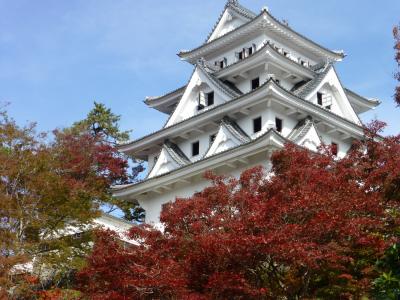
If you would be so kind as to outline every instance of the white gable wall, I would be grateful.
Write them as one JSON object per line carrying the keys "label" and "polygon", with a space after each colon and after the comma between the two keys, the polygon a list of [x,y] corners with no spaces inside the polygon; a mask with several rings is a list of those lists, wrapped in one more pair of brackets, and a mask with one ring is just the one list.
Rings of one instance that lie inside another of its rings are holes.
{"label": "white gable wall", "polygon": [[321,92],[328,96],[332,97],[332,106],[331,111],[336,114],[349,120],[357,124],[362,125],[358,117],[350,103],[344,90],[334,69],[332,68],[316,89],[305,99],[317,104],[317,92]]}
{"label": "white gable wall", "polygon": [[170,126],[181,121],[191,117],[198,113],[203,112],[211,107],[207,107],[200,111],[197,109],[199,93],[200,91],[206,93],[214,91],[214,106],[219,105],[229,100],[231,98],[218,88],[214,88],[214,85],[199,68],[196,68],[188,85],[177,107],[170,118],[166,125],[166,127]]}

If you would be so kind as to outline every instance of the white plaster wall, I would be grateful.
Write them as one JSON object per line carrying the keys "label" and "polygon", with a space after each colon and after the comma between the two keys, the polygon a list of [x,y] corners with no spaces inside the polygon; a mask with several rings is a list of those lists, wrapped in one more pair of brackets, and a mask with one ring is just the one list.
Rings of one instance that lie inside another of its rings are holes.
{"label": "white plaster wall", "polygon": [[[276,111],[272,108],[266,108],[252,113],[245,117],[237,121],[238,125],[253,139],[259,136],[267,131],[271,128],[275,128],[275,118],[277,117],[283,120],[283,124],[282,133],[283,136],[287,136],[293,129],[297,125],[298,121],[295,119],[282,114]],[[254,134],[253,131],[253,119],[262,116],[262,131],[258,133]]]}
{"label": "white plaster wall", "polygon": [[[358,117],[351,105],[346,95],[334,69],[331,69],[325,78],[320,84],[318,90],[324,93],[332,96],[333,103],[331,111],[336,114],[349,120],[357,124],[361,125]],[[307,99],[305,99],[317,104],[317,91]]]}
{"label": "white plaster wall", "polygon": [[351,146],[351,142],[349,140],[343,141],[331,135],[325,134],[327,133],[321,133],[322,132],[319,133],[323,143],[327,145],[330,145],[332,142],[338,144],[338,156],[339,158],[343,158],[347,153],[349,150]]}
{"label": "white plaster wall", "polygon": [[[178,187],[162,194],[152,194],[149,198],[145,199],[139,200],[139,204],[145,209],[146,213],[146,223],[158,224],[160,215],[162,209],[162,205],[166,203],[175,201],[176,198],[186,198],[191,197],[194,193],[202,191],[206,187],[210,185],[210,182],[204,179],[199,180],[183,186]],[[265,161],[260,161],[247,166],[239,167],[224,175],[231,175],[237,177],[245,170],[258,165],[263,165],[266,169],[269,165],[267,160],[263,160]]]}
{"label": "white plaster wall", "polygon": [[251,47],[254,43],[256,46],[256,50],[259,50],[264,44],[267,41],[281,49],[285,51],[289,53],[288,57],[297,62],[299,61],[299,58],[307,62],[311,65],[315,65],[317,62],[305,54],[295,50],[290,45],[279,42],[270,35],[262,33],[257,36],[250,38],[245,42],[240,43],[236,46],[232,46],[229,50],[226,50],[216,55],[212,54],[205,58],[213,65],[215,61],[219,61],[226,57],[227,61],[227,64],[230,65],[236,62],[235,53],[240,51],[244,48]]}
{"label": "white plaster wall", "polygon": [[[210,136],[217,132],[212,131],[214,132],[209,132],[201,134],[198,135],[193,137],[178,144],[179,147],[192,162],[196,161],[203,158],[209,148],[209,142]],[[199,155],[195,156],[192,156],[192,143],[197,142],[195,141],[199,141],[200,144]]]}

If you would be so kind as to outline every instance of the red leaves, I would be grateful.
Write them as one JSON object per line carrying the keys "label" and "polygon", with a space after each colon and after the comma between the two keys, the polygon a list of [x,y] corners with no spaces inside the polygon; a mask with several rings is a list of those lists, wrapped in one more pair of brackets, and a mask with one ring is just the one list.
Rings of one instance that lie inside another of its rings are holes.
{"label": "red leaves", "polygon": [[[395,44],[394,48],[396,52],[395,57],[395,59],[399,67],[400,67],[400,28],[399,26],[395,26],[393,30],[393,34],[395,39]],[[400,86],[399,84],[396,88],[395,95],[394,94],[395,101],[399,106],[400,104]],[[398,72],[395,74],[395,78],[400,82],[400,72]]]}
{"label": "red leaves", "polygon": [[243,173],[239,179],[225,178],[207,174],[214,184],[189,199],[178,199],[164,207],[161,218],[165,226],[164,234],[146,226],[132,228],[130,236],[140,242],[140,246],[132,246],[124,249],[115,241],[109,240],[109,234],[101,234],[86,270],[81,274],[84,284],[80,288],[93,298],[106,292],[121,296],[129,294],[141,299],[153,298],[178,299],[275,299],[281,297],[308,297],[333,298],[361,295],[368,291],[373,275],[371,268],[385,247],[396,239],[395,232],[399,225],[396,215],[390,213],[399,209],[398,189],[394,188],[400,177],[400,137],[391,137],[377,143],[377,136],[382,124],[374,123],[366,132],[366,139],[354,146],[348,157],[338,161],[328,150],[318,155],[290,145],[272,156],[274,176],[267,179],[261,168],[254,168]]}

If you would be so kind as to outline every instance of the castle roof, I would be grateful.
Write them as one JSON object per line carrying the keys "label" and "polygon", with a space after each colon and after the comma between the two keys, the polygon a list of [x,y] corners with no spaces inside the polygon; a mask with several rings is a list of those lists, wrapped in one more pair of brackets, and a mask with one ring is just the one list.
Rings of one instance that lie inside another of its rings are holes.
{"label": "castle roof", "polygon": [[[346,56],[342,51],[334,51],[320,45],[308,38],[292,29],[291,27],[272,16],[265,7],[263,8],[260,14],[256,16],[252,16],[250,20],[242,25],[212,40],[208,39],[206,43],[199,46],[191,50],[178,52],[178,56],[187,61],[193,63],[198,59],[223,46],[230,43],[240,37],[247,36],[250,32],[270,30],[281,37],[282,39],[294,41],[301,47],[324,59],[321,60],[340,61]],[[228,2],[228,7],[238,7]],[[250,18],[250,13],[246,16]],[[237,3],[237,0],[232,2]]]}

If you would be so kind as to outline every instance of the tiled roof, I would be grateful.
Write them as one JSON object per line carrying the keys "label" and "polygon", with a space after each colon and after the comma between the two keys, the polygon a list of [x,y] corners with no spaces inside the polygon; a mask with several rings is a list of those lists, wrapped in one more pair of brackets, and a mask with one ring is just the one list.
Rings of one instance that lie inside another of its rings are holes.
{"label": "tiled roof", "polygon": [[228,81],[223,81],[214,76],[211,72],[210,74],[210,69],[205,65],[205,61],[202,59],[198,61],[197,67],[198,67],[202,70],[209,80],[219,87],[225,92],[232,97],[235,98],[243,94],[234,84]]}
{"label": "tiled roof", "polygon": [[353,95],[354,96],[358,97],[364,100],[365,102],[370,104],[371,105],[376,106],[382,103],[381,102],[381,101],[377,99],[369,99],[364,97],[353,91],[346,88],[344,88],[345,92]]}
{"label": "tiled roof", "polygon": [[[292,64],[293,64],[313,73],[316,73],[314,68],[312,67],[309,68],[289,58],[281,53],[268,41],[264,43],[264,45],[252,54],[248,56],[241,60],[239,60],[229,65],[222,69],[217,70],[215,73],[217,73],[225,71],[230,68],[237,65],[242,64],[251,59],[254,57],[258,56],[263,53],[263,51],[267,49],[267,48],[274,52],[274,54],[278,55],[283,59]],[[325,66],[325,63],[322,64]]]}
{"label": "tiled roof", "polygon": [[190,161],[180,148],[175,144],[167,140],[164,144],[164,148],[172,158],[178,165],[182,166],[186,165],[190,163]]}
{"label": "tiled roof", "polygon": [[191,50],[186,51],[181,51],[178,55],[182,57],[183,56],[196,51],[207,45],[208,45],[224,38],[229,35],[230,35],[261,18],[265,14],[273,20],[280,26],[284,27],[285,29],[289,31],[296,36],[321,49],[338,57],[343,58],[346,56],[342,51],[334,51],[320,45],[301,34],[297,32],[287,25],[277,19],[273,16],[264,8],[261,13],[256,16],[250,21],[223,35],[217,38],[203,44]]}
{"label": "tiled roof", "polygon": [[242,129],[237,123],[227,116],[226,116],[222,119],[221,124],[221,125],[225,125],[225,128],[227,128],[231,134],[237,138],[237,139],[243,143],[249,142],[250,140],[250,138]]}
{"label": "tiled roof", "polygon": [[311,116],[308,116],[308,117],[298,122],[298,123],[292,131],[288,136],[287,138],[295,143],[301,140],[308,132],[312,126],[313,124],[313,120]]}
{"label": "tiled roof", "polygon": [[183,86],[165,94],[161,96],[147,97],[146,98],[144,101],[147,105],[151,105],[153,103],[158,101],[162,98],[169,96],[175,93],[183,91],[186,87],[188,85],[185,85]]}
{"label": "tiled roof", "polygon": [[326,64],[324,68],[319,70],[321,71],[320,72],[316,74],[316,76],[312,79],[306,82],[303,82],[303,84],[296,85],[292,88],[291,92],[293,93],[297,96],[304,99],[305,98],[315,89],[316,89],[325,77],[326,75],[330,70],[332,66],[331,64]]}
{"label": "tiled roof", "polygon": [[229,104],[233,101],[239,101],[243,97],[255,93],[259,90],[263,88],[272,82],[274,82],[277,87],[284,92],[297,98],[298,100],[313,106],[314,107],[339,119],[349,124],[356,125],[354,126],[360,127],[360,125],[333,112],[325,109],[320,106],[309,101],[299,96],[294,92],[286,89],[280,85],[277,84],[273,79],[269,79],[269,80],[256,89],[255,89],[232,100],[216,106],[208,110],[190,117],[163,129],[153,132],[138,139],[119,144],[119,147],[125,146],[142,140],[156,133],[175,127],[179,126],[183,123],[193,119],[197,118],[205,113],[208,113],[214,110],[220,109]]}
{"label": "tiled roof", "polygon": [[249,139],[248,141],[241,144],[237,146],[215,154],[193,162],[191,162],[178,168],[166,173],[161,174],[150,178],[146,178],[143,180],[139,182],[131,184],[118,187],[119,186],[115,186],[112,188],[116,191],[124,190],[129,188],[135,186],[142,184],[148,181],[156,180],[157,179],[168,175],[172,173],[187,167],[209,160],[218,156],[226,155],[228,153],[250,144],[256,143],[269,134],[274,134],[278,137],[280,138],[282,143],[289,142],[291,142],[286,138],[285,138],[278,133],[277,133],[275,129],[270,129],[264,133],[256,138],[257,139]]}
{"label": "tiled roof", "polygon": [[239,14],[249,19],[249,21],[257,16],[254,12],[251,11],[239,4],[240,3],[236,0],[228,0],[223,10],[217,20],[212,29],[208,35],[204,43],[205,44],[207,43],[213,33],[220,22],[226,10],[226,9],[230,8],[232,9]]}

